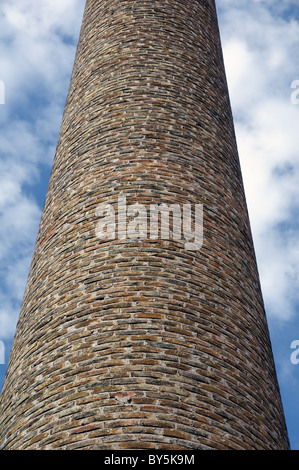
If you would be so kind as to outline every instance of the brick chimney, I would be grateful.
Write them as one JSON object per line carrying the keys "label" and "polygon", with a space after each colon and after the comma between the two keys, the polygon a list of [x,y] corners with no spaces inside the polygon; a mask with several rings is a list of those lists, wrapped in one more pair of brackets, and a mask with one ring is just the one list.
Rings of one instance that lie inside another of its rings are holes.
{"label": "brick chimney", "polygon": [[288,439],[262,297],[244,192],[223,60],[214,0],[87,0],[79,42],[55,157],[30,271],[0,401],[0,448],[5,449],[169,449],[280,450],[289,448]]}

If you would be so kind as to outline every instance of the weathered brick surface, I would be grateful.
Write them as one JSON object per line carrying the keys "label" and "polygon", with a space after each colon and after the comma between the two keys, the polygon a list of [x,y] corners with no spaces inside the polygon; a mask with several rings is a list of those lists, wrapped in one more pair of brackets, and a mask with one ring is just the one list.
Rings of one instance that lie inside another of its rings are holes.
{"label": "weathered brick surface", "polygon": [[[87,0],[85,14],[56,154],[33,258],[0,403],[1,448],[10,449],[287,449],[288,441],[261,293],[244,194],[221,50],[214,0]],[[97,205],[102,202],[116,202],[120,192],[126,195],[128,204],[138,202],[148,207],[150,203],[202,203],[204,207],[204,241],[201,251],[187,251],[182,242],[170,239],[100,240],[95,234]]]}

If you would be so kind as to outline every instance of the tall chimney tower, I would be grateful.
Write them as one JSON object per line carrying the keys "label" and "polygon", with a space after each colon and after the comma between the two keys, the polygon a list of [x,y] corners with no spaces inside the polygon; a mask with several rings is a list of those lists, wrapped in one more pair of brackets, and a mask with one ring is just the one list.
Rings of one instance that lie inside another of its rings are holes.
{"label": "tall chimney tower", "polygon": [[226,80],[214,0],[87,0],[79,42],[56,153],[33,257],[0,402],[1,449],[207,449],[281,450],[290,448],[288,439],[262,297],[244,193]]}

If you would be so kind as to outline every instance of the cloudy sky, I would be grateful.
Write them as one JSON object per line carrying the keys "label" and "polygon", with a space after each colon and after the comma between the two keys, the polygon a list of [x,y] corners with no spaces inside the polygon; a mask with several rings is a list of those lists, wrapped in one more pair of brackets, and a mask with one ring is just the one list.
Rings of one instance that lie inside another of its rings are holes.
{"label": "cloudy sky", "polygon": [[[292,448],[299,449],[299,365],[291,363],[291,343],[299,338],[299,147],[299,0],[216,0],[225,61],[244,181],[274,354]],[[5,347],[5,363],[8,358],[32,254],[56,145],[84,8],[84,0],[0,0],[0,252],[0,340]],[[0,365],[0,387],[5,373],[5,364]]]}

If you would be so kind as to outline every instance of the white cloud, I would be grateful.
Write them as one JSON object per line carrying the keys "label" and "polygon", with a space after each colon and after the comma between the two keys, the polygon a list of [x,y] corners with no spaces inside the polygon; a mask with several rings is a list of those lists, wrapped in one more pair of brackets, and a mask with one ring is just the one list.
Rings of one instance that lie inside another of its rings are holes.
{"label": "white cloud", "polygon": [[[221,12],[221,29],[224,54],[242,169],[264,296],[268,314],[282,320],[288,320],[296,316],[296,306],[299,302],[298,279],[299,268],[298,245],[294,236],[295,224],[294,215],[299,211],[299,169],[298,136],[299,108],[291,104],[291,84],[299,75],[297,61],[293,59],[298,55],[299,37],[299,22],[294,20],[290,14],[285,18],[277,14],[279,2],[219,0],[218,5]],[[284,2],[284,10],[292,6],[293,2]]]}
{"label": "white cloud", "polygon": [[14,334],[18,316],[17,310],[13,307],[11,303],[7,301],[7,295],[0,295],[0,329],[2,341],[4,339],[11,338]]}
{"label": "white cloud", "polygon": [[54,154],[78,36],[82,19],[83,5],[81,0],[65,0],[61,1],[45,0],[2,0],[0,9],[0,80],[5,84],[5,105],[0,105],[0,122],[1,126],[0,145],[0,328],[0,339],[13,336],[15,323],[18,315],[38,227],[43,202],[34,189],[41,179],[45,170],[48,176]]}

